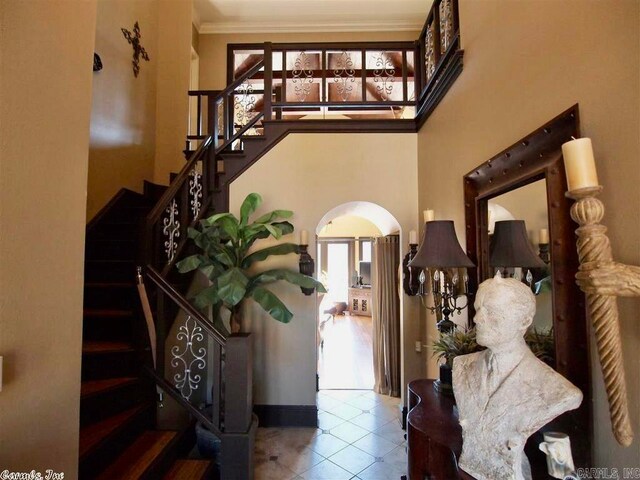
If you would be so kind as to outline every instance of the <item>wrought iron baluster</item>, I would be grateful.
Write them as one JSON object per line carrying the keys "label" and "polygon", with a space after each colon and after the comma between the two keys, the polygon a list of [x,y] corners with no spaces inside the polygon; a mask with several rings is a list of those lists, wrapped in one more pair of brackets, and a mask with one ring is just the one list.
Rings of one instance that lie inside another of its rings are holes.
{"label": "wrought iron baluster", "polygon": [[205,359],[207,351],[202,344],[204,341],[204,335],[201,327],[198,326],[197,322],[187,315],[184,324],[180,326],[176,338],[177,342],[182,342],[182,345],[174,345],[171,349],[171,366],[179,370],[173,377],[175,386],[186,400],[190,399],[194,391],[198,389],[203,378],[203,374],[207,364]]}

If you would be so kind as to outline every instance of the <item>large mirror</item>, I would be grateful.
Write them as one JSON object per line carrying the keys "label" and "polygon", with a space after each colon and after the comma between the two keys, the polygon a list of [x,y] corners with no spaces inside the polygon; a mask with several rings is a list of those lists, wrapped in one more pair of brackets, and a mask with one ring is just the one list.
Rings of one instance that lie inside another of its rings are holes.
{"label": "large mirror", "polygon": [[591,393],[589,363],[588,330],[585,315],[584,297],[573,280],[578,267],[574,231],[576,227],[570,217],[570,200],[565,197],[566,179],[560,146],[572,137],[579,138],[578,109],[576,105],[465,175],[464,182],[467,253],[478,267],[470,275],[474,281],[474,292],[478,284],[493,275],[494,271],[489,262],[490,228],[496,219],[497,211],[516,220],[525,220],[532,246],[538,248],[540,230],[546,229],[549,237],[548,265],[544,271],[538,273],[537,282],[547,277],[548,293],[537,295],[539,314],[535,324],[540,328],[552,328],[555,354],[554,368],[582,390],[585,398],[580,408],[561,417],[555,426],[570,434],[576,466],[588,466],[590,461],[591,415]]}

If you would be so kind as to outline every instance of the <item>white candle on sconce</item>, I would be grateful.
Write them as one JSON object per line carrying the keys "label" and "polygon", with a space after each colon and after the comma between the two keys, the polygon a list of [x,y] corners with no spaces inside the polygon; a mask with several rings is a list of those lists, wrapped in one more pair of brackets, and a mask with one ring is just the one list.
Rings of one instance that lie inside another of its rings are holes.
{"label": "white candle on sconce", "polygon": [[435,220],[435,215],[434,210],[429,209],[423,211],[423,218],[425,223],[431,221]]}
{"label": "white candle on sconce", "polygon": [[567,180],[568,187],[568,191],[576,190],[589,187],[595,187],[599,185],[598,180],[591,140],[590,138],[579,138],[562,144],[562,149]]}
{"label": "white candle on sconce", "polygon": [[307,230],[301,230],[300,235],[300,245],[308,245],[308,234]]}
{"label": "white candle on sconce", "polygon": [[417,240],[417,233],[415,230],[411,230],[409,233],[409,244],[414,245],[418,243]]}
{"label": "white candle on sconce", "polygon": [[548,244],[549,242],[549,236],[548,229],[543,228],[539,230],[539,244]]}

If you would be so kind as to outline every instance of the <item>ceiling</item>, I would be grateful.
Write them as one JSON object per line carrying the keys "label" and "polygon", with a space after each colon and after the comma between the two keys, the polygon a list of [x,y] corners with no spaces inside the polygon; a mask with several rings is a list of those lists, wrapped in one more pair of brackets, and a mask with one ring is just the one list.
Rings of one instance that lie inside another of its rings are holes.
{"label": "ceiling", "polygon": [[256,33],[279,32],[340,32],[369,31],[412,31],[421,29],[433,0],[194,0],[194,20],[201,33]]}

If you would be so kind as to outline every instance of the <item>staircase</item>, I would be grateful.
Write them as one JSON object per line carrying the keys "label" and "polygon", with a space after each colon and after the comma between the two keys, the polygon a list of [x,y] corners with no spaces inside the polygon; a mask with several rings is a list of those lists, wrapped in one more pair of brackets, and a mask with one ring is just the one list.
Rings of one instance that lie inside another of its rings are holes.
{"label": "staircase", "polygon": [[[81,403],[80,478],[128,479],[191,478],[251,479],[253,475],[253,444],[257,422],[252,413],[252,355],[250,334],[225,335],[185,298],[191,278],[178,275],[174,265],[189,252],[188,229],[210,214],[229,211],[229,184],[290,133],[381,133],[416,132],[461,72],[463,51],[459,50],[457,1],[447,2],[452,16],[452,30],[442,37],[434,34],[439,24],[440,0],[436,0],[417,42],[297,45],[265,43],[257,61],[222,91],[188,92],[197,98],[197,132],[187,137],[186,163],[179,173],[171,176],[168,188],[146,183],[143,195],[124,189],[87,226]],[[293,110],[364,111],[383,108],[395,113],[408,105],[415,109],[414,119],[302,119],[290,114]],[[194,420],[181,431],[156,429],[156,392],[158,388],[189,412]],[[193,447],[195,418],[220,440],[219,469],[211,462],[186,458]],[[158,363],[153,364],[150,343],[134,279],[137,265],[142,265],[153,312]],[[366,63],[367,55],[377,52],[385,68],[339,69],[327,59],[332,50],[345,48],[341,55],[354,55]],[[331,85],[350,80],[361,74],[362,95],[353,101],[331,99]],[[297,72],[283,64],[293,48],[304,62],[307,49],[321,53],[320,72],[309,67]],[[397,71],[401,73],[402,99],[392,100],[378,82],[393,82]],[[308,83],[314,83],[314,75],[322,81],[320,101],[305,102]],[[283,59],[282,72],[273,71],[273,52]],[[286,88],[305,93],[301,101],[290,100]],[[205,410],[197,396],[205,390],[211,409]],[[386,65],[393,58],[403,58],[400,69]],[[177,375],[171,368],[179,368],[186,355],[191,359]],[[409,55],[415,60],[412,66],[406,61]],[[376,94],[376,101],[368,101],[372,92]]]}
{"label": "staircase", "polygon": [[213,478],[214,468],[210,461],[180,459],[192,448],[194,441],[193,424],[182,431],[164,431],[156,429],[156,391],[154,383],[142,371],[142,365],[149,362],[150,353],[143,320],[140,316],[139,299],[134,280],[139,237],[138,232],[140,222],[148,213],[164,188],[148,184],[145,196],[126,189],[121,190],[88,227],[86,240],[82,375],[80,420],[81,424],[79,474],[80,478],[119,479],[156,478],[177,478],[192,479]]}

